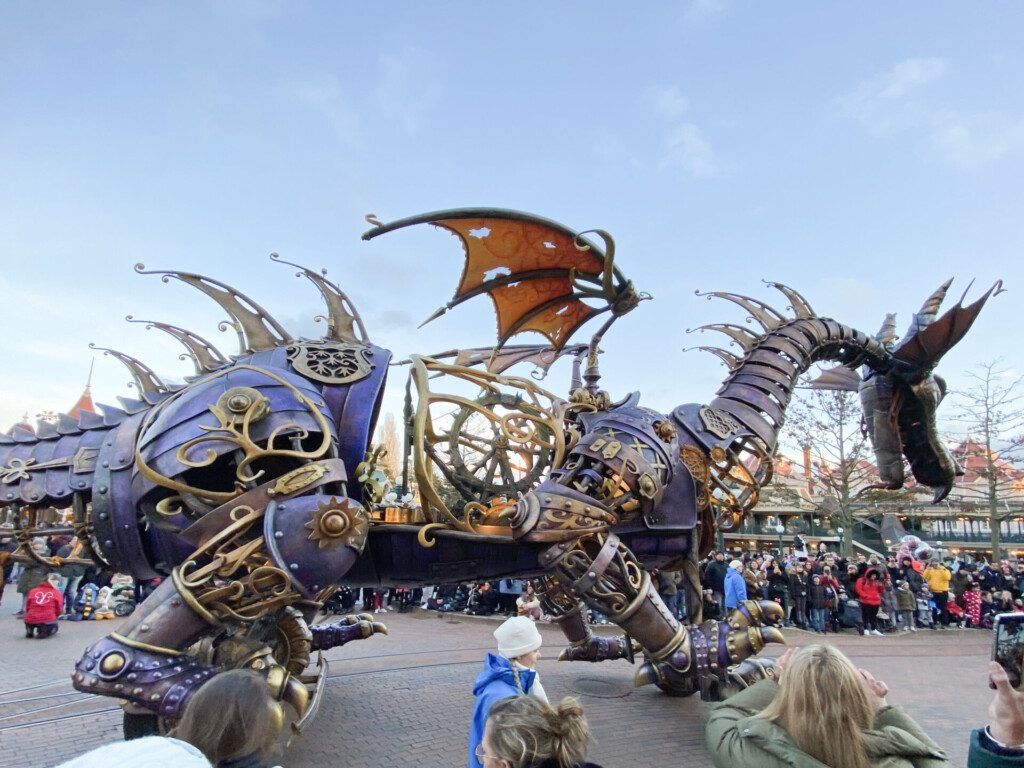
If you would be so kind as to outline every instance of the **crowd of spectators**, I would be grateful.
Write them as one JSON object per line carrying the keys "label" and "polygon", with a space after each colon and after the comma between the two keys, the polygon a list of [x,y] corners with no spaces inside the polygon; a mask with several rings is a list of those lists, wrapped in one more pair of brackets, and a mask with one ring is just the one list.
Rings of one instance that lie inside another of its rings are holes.
{"label": "crowd of spectators", "polygon": [[941,559],[925,548],[912,553],[906,549],[884,558],[875,554],[844,557],[822,545],[812,553],[795,546],[780,554],[778,549],[746,552],[712,551],[700,564],[704,618],[722,618],[743,599],[774,600],[784,608],[784,626],[793,626],[819,634],[849,630],[873,636],[900,631],[913,633],[920,629],[965,628],[990,628],[997,613],[1024,610],[1024,562],[986,563],[957,558]]}

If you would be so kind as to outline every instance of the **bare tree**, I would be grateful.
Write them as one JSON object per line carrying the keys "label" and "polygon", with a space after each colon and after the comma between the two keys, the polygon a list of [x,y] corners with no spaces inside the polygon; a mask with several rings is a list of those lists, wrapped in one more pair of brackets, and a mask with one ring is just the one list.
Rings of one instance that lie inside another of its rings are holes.
{"label": "bare tree", "polygon": [[400,473],[400,464],[402,456],[401,442],[398,431],[396,417],[391,413],[387,413],[383,419],[379,434],[379,444],[384,446],[386,452],[383,460],[385,471],[392,481],[396,481]]}
{"label": "bare tree", "polygon": [[782,438],[784,442],[810,453],[810,479],[815,491],[806,495],[786,486],[772,488],[775,492],[796,502],[801,500],[805,507],[809,504],[814,515],[830,519],[835,525],[843,528],[841,554],[848,555],[852,550],[855,512],[866,503],[881,499],[892,501],[894,495],[870,490],[878,478],[871,444],[861,426],[861,408],[858,396],[853,392],[815,389],[802,391],[789,406]]}
{"label": "bare tree", "polygon": [[1002,360],[998,359],[980,365],[965,373],[970,382],[966,389],[955,391],[954,419],[967,434],[954,450],[955,457],[966,470],[965,481],[957,485],[956,494],[962,503],[987,509],[991,536],[992,561],[998,561],[1001,555],[1000,534],[1001,522],[1012,516],[1020,515],[1024,504],[1024,472],[1020,467],[1024,446],[1024,413],[1019,406],[1024,394],[1024,376],[1015,375],[1002,366]]}

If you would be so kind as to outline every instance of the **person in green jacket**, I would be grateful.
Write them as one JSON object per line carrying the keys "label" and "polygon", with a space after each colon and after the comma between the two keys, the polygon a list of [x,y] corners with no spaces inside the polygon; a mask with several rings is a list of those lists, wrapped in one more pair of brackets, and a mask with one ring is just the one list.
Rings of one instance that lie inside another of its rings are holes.
{"label": "person in green jacket", "polygon": [[840,650],[827,644],[789,650],[777,661],[778,681],[765,679],[713,706],[705,732],[707,746],[717,768],[946,768],[950,765],[942,749],[903,711],[886,703],[887,685],[864,670],[858,670]]}

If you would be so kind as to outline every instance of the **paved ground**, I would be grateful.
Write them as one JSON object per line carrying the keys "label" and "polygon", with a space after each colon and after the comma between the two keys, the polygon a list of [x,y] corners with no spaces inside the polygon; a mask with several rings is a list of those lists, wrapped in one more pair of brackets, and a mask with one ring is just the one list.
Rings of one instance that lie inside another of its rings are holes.
{"label": "paved ground", "polygon": [[[280,761],[289,768],[405,766],[448,768],[465,764],[465,733],[472,706],[471,686],[484,651],[491,649],[496,620],[421,612],[382,615],[392,632],[330,652],[332,681],[321,712],[307,733],[297,739]],[[22,625],[12,617],[14,593],[9,587],[0,614],[0,767],[32,768],[50,766],[103,742],[120,738],[120,715],[111,701],[75,693],[68,681],[73,662],[88,643],[115,628],[115,622],[62,623],[59,635],[45,641],[23,639]],[[631,668],[625,661],[594,665],[557,663],[554,658],[562,643],[556,628],[541,624],[547,655],[538,666],[550,698],[576,694],[583,701],[597,740],[590,758],[608,768],[623,766],[710,766],[702,736],[706,707],[696,698],[672,699],[651,687],[633,690]],[[965,765],[968,730],[983,721],[990,696],[984,677],[991,636],[988,632],[965,630],[865,638],[847,634],[826,638],[891,685],[890,703],[902,704],[949,753],[954,766]],[[815,635],[786,630],[791,644],[815,642]]]}

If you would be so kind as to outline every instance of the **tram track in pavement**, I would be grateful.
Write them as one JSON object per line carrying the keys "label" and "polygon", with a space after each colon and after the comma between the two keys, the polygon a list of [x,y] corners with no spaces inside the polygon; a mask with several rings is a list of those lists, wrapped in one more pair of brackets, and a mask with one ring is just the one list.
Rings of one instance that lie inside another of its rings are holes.
{"label": "tram track in pavement", "polygon": [[[26,723],[16,721],[59,709],[72,708],[87,702],[106,703],[110,698],[92,694],[80,695],[79,691],[73,689],[67,692],[0,701],[0,733],[86,717],[118,713],[122,711],[119,706],[104,707],[39,719],[29,719]],[[333,659],[334,664],[358,661],[378,661],[368,669],[335,672],[327,675],[327,681],[351,677],[461,665],[481,664],[480,652],[494,649],[488,646],[484,647],[438,649],[382,655],[370,655]],[[420,664],[392,665],[383,665],[386,660],[402,657],[424,655],[455,657],[444,661],[437,661]],[[6,713],[3,708],[38,701],[79,695],[74,700],[28,709],[20,712]],[[70,683],[66,678],[0,692],[0,700],[10,695]],[[473,658],[462,658],[472,653]]]}

